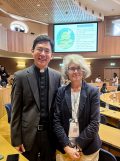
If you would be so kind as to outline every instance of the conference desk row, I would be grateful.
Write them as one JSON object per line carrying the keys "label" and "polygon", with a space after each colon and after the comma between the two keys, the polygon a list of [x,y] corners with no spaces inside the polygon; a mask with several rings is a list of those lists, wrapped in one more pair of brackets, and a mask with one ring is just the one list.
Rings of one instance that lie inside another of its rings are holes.
{"label": "conference desk row", "polygon": [[[110,147],[117,148],[115,149],[120,150],[120,130],[106,125],[101,124],[100,126],[100,130],[99,131],[100,137],[103,142],[104,143]],[[9,103],[10,101],[11,86],[10,88],[9,86],[5,88],[0,88],[0,108],[1,106],[0,115],[0,119],[5,113],[5,109],[4,107],[5,103]],[[0,154],[3,154],[5,156],[3,160],[1,161],[6,161],[6,158],[8,154],[14,154],[18,153],[15,148],[10,145],[4,138],[0,136]],[[120,114],[116,111],[110,110],[105,108],[101,108],[101,113],[105,115],[119,120],[120,116]],[[102,96],[101,94],[102,100],[107,101],[108,105],[109,104],[111,103],[109,101],[115,97],[114,94],[115,93],[106,93],[105,95],[107,95],[107,99],[103,94]],[[25,159],[20,153],[20,161],[27,161],[26,157]],[[120,97],[120,91],[118,95],[116,92],[116,98],[119,99]],[[119,106],[118,103],[114,102],[115,107],[117,104],[119,108]],[[112,102],[113,104],[113,101]]]}
{"label": "conference desk row", "polygon": [[7,155],[15,154],[19,154],[19,161],[29,161],[22,155],[13,147],[1,136],[0,137],[0,154],[4,156],[4,159],[0,160],[2,161],[6,161]]}
{"label": "conference desk row", "polygon": [[117,111],[106,108],[102,107],[100,107],[100,113],[111,118],[118,120],[120,120],[120,111]]}
{"label": "conference desk row", "polygon": [[120,129],[120,111],[117,111],[106,108],[100,107],[100,114],[104,115],[106,119],[104,121],[108,124]]}
{"label": "conference desk row", "polygon": [[107,150],[111,152],[115,155],[118,156],[120,156],[120,129],[115,128],[107,125],[101,124],[100,123],[99,134],[102,141],[102,146],[107,149]]}
{"label": "conference desk row", "polygon": [[104,121],[108,124],[120,129],[120,111],[117,111],[102,107],[100,107],[100,114],[104,115],[106,119]]}
{"label": "conference desk row", "polygon": [[115,91],[117,92],[112,92],[103,94],[100,96],[100,100],[106,103],[106,106],[110,107],[109,106],[109,105],[113,106],[119,109],[117,110],[120,110],[120,91]]}
{"label": "conference desk row", "polygon": [[[100,124],[99,134],[102,141],[104,143],[108,146],[116,149],[119,151],[120,151],[120,130],[106,125]],[[18,154],[18,151],[13,147],[1,136],[0,137],[0,152],[3,156],[4,154],[4,159],[1,161],[6,161],[7,155],[14,154]],[[19,161],[27,161],[27,159],[19,153],[20,158]]]}
{"label": "conference desk row", "polygon": [[107,87],[107,91],[110,92],[117,91],[117,86],[111,86],[110,87],[109,82],[99,82],[101,83],[88,83],[91,85],[99,88],[99,90],[100,90],[103,84],[104,83],[106,83]]}
{"label": "conference desk row", "polygon": [[0,87],[0,118],[1,118],[6,114],[5,105],[6,104],[11,102],[11,97],[10,99],[11,91],[11,86],[6,86],[6,88],[2,87]]}

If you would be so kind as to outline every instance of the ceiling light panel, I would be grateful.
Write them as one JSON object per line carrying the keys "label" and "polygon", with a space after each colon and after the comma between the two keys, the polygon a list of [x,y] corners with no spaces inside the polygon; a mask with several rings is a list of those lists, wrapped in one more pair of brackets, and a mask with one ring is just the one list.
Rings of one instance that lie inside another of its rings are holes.
{"label": "ceiling light panel", "polygon": [[[18,0],[20,1],[13,0],[7,1],[9,0],[4,0],[8,5],[16,10],[17,14],[18,15],[24,17],[27,15],[27,18],[45,23],[62,23],[77,22],[94,21],[99,20],[94,15],[90,15],[87,11],[83,10],[79,5],[74,3],[74,0],[28,0]],[[40,5],[38,8],[37,5],[40,4]],[[44,16],[47,14],[48,14],[48,16]]]}

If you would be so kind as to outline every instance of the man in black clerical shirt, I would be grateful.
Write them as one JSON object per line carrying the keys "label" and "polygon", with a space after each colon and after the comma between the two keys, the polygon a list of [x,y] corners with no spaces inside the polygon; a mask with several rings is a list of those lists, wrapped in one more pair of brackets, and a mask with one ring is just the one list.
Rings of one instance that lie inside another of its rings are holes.
{"label": "man in black clerical shirt", "polygon": [[32,53],[34,60],[34,64],[30,67],[23,70],[15,73],[11,96],[12,107],[11,130],[11,139],[12,145],[16,147],[20,151],[24,153],[30,161],[37,161],[39,156],[40,161],[51,161],[55,160],[55,155],[54,142],[52,138],[51,121],[52,113],[52,109],[55,97],[57,90],[60,85],[60,80],[61,78],[60,73],[48,67],[48,64],[52,58],[53,44],[49,37],[45,35],[41,35],[36,38],[33,43],[32,49]]}

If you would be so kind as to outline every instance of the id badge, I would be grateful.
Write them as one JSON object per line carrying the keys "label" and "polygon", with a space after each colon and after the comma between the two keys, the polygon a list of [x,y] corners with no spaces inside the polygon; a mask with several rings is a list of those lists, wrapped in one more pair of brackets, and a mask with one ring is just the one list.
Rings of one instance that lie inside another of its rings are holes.
{"label": "id badge", "polygon": [[69,137],[74,137],[74,138],[79,136],[79,127],[78,122],[70,122],[69,133]]}

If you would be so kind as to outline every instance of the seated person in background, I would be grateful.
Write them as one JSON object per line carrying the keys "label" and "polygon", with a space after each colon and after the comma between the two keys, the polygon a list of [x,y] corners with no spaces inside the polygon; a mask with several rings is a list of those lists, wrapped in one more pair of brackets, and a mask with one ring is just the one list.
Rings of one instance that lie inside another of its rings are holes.
{"label": "seated person in background", "polygon": [[6,70],[5,67],[1,66],[1,86],[5,86],[4,87],[7,85],[8,81],[7,78],[8,80],[9,75]]}
{"label": "seated person in background", "polygon": [[95,80],[96,84],[97,83],[103,82],[101,80],[101,76],[99,74],[98,76]]}
{"label": "seated person in background", "polygon": [[105,83],[104,82],[100,91],[102,94],[107,93],[107,84]]}

